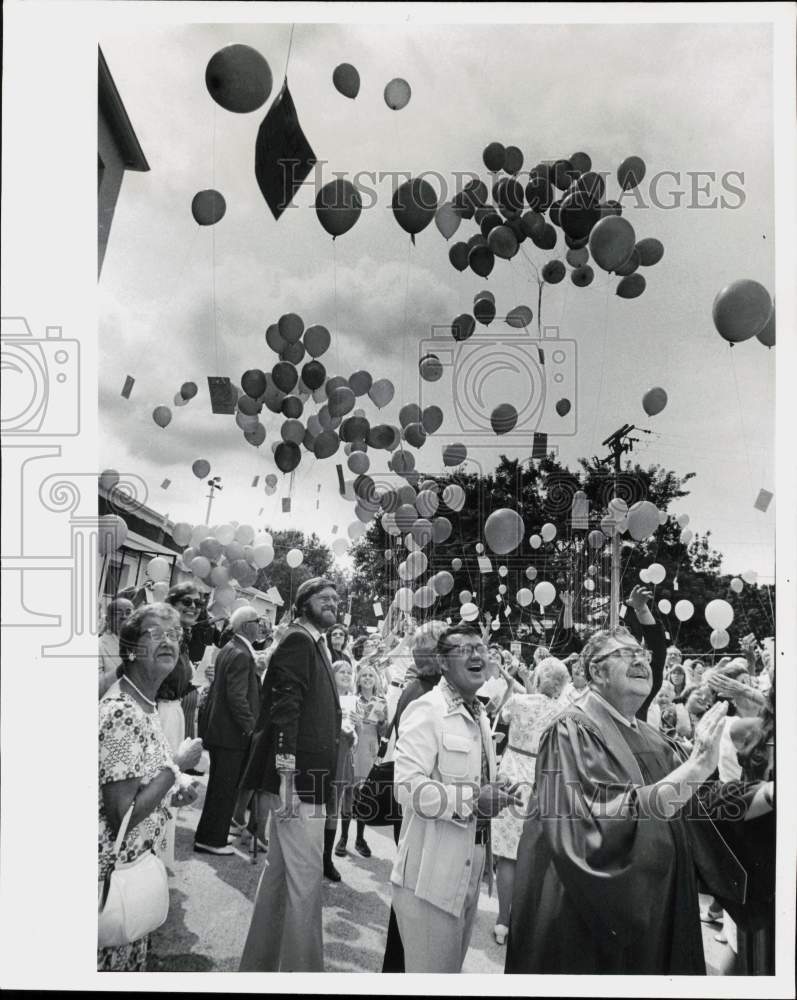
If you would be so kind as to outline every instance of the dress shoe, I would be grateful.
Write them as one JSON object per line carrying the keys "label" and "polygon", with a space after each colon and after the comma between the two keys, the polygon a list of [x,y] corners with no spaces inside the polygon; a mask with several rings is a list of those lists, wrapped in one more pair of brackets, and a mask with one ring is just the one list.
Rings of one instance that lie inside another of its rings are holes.
{"label": "dress shoe", "polygon": [[334,849],[334,854],[339,857],[347,857],[347,846],[346,842],[341,839],[337,843]]}
{"label": "dress shoe", "polygon": [[330,858],[324,858],[323,871],[324,876],[332,882],[337,883],[341,881],[341,876]]}
{"label": "dress shoe", "polygon": [[233,855],[235,852],[232,846],[228,844],[221,847],[216,847],[195,842],[194,843],[194,851],[200,853],[206,853],[216,855]]}
{"label": "dress shoe", "polygon": [[370,858],[372,853],[368,845],[363,838],[355,842],[355,848],[360,855],[364,858]]}

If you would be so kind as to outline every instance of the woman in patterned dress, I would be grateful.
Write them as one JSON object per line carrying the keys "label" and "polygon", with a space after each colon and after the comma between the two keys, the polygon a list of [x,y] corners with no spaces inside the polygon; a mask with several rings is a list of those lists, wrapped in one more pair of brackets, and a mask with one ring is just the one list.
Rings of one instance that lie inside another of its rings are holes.
{"label": "woman in patterned dress", "polygon": [[536,757],[540,736],[563,707],[559,700],[570,677],[564,663],[553,657],[546,657],[535,668],[532,693],[514,695],[502,710],[503,719],[509,722],[509,734],[506,748],[501,759],[498,779],[518,784],[523,808],[506,808],[492,821],[491,836],[493,855],[497,858],[496,871],[499,911],[493,934],[499,944],[505,943],[508,930],[518,846],[528,803],[535,777]]}
{"label": "woman in patterned dress", "polygon": [[[179,614],[165,603],[141,606],[129,617],[120,630],[120,651],[123,667],[122,676],[99,704],[99,880],[102,884],[112,867],[115,840],[123,818],[135,798],[135,803],[126,836],[120,847],[119,862],[130,863],[149,850],[159,853],[166,848],[166,826],[170,817],[169,804],[184,805],[194,800],[197,794],[191,786],[172,793],[181,768],[192,768],[197,761],[202,748],[198,745],[182,756],[172,754],[162,732],[156,705],[156,694],[162,681],[173,669],[177,660],[181,635]],[[148,941],[146,936],[123,946],[98,949],[98,971],[145,971]]]}

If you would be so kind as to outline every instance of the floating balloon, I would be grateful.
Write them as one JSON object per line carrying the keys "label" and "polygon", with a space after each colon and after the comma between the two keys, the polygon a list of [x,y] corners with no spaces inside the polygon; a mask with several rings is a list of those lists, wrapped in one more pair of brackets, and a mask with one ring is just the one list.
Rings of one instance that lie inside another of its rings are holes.
{"label": "floating balloon", "polygon": [[188,401],[196,396],[198,391],[196,383],[192,382],[186,382],[182,384],[179,393],[183,400]]}
{"label": "floating balloon", "polygon": [[451,202],[445,202],[439,206],[435,215],[435,223],[442,236],[448,241],[455,234],[461,223],[461,216]]}
{"label": "floating balloon", "polygon": [[678,516],[677,523],[681,528],[685,528],[690,523],[690,519],[689,515],[684,513]]}
{"label": "floating balloon", "polygon": [[524,523],[517,511],[507,508],[491,512],[484,525],[484,537],[491,550],[496,554],[503,555],[513,551],[521,544],[524,533]]}
{"label": "floating balloon", "polygon": [[286,556],[286,564],[292,569],[296,568],[302,564],[304,557],[302,552],[299,548],[294,548],[289,550]]}
{"label": "floating balloon", "polygon": [[365,453],[357,451],[352,453],[349,457],[347,463],[349,470],[358,475],[366,473],[370,466],[370,460]]}
{"label": "floating balloon", "polygon": [[453,467],[461,464],[467,459],[467,450],[464,444],[457,443],[446,446],[443,450],[442,456],[444,465],[448,467]]}
{"label": "floating balloon", "polygon": [[493,432],[497,435],[502,435],[511,432],[515,427],[517,423],[518,417],[517,411],[513,405],[509,403],[503,403],[496,407],[491,414],[490,421]]}
{"label": "floating balloon", "polygon": [[459,572],[462,568],[462,560],[458,558],[454,558],[452,561],[452,568],[455,572]]}
{"label": "floating balloon", "polygon": [[675,615],[678,620],[682,622],[688,621],[694,615],[694,607],[691,601],[685,600],[681,600],[676,603],[674,610]]}
{"label": "floating balloon", "polygon": [[191,211],[194,219],[200,226],[209,226],[218,223],[223,217],[226,211],[226,201],[219,191],[212,190],[204,190],[197,193],[192,200]]}
{"label": "floating balloon", "polygon": [[[123,545],[127,537],[128,529],[124,519],[117,515],[104,515],[99,518],[98,525],[98,551],[100,555],[106,555],[116,551]],[[190,525],[176,525],[173,534],[173,538],[178,528],[188,528],[188,534],[190,538]],[[184,541],[177,544],[185,544]]]}
{"label": "floating balloon", "polygon": [[565,265],[559,260],[550,260],[543,268],[541,274],[543,280],[550,284],[557,284],[565,277],[566,271]]}
{"label": "floating balloon", "polygon": [[338,434],[332,429],[326,429],[316,436],[313,445],[313,452],[318,459],[322,459],[329,458],[337,452],[340,444],[340,440]]}
{"label": "floating balloon", "polygon": [[776,313],[774,303],[770,317],[761,330],[756,335],[756,339],[769,349],[775,345],[776,331]]}
{"label": "floating balloon", "polygon": [[688,528],[683,530],[680,534],[679,539],[680,543],[684,545],[689,545],[693,538],[693,532]]}
{"label": "floating balloon", "polygon": [[649,577],[647,568],[642,568],[639,573],[639,579],[644,583],[648,583],[652,582]]}
{"label": "floating balloon", "polygon": [[583,582],[584,589],[588,591],[594,591],[595,587],[594,581],[590,578],[586,578]]}
{"label": "floating balloon", "polygon": [[650,536],[659,527],[658,510],[654,504],[649,501],[640,501],[632,505],[628,513],[628,530],[634,540],[641,541]]}
{"label": "floating balloon", "polygon": [[[304,332],[303,341],[307,353],[314,359],[319,357],[324,354],[329,347],[331,342],[331,335],[325,326],[315,325],[310,327]],[[308,388],[313,388],[315,387],[304,381]]]}
{"label": "floating balloon", "polygon": [[386,85],[384,92],[384,100],[388,107],[393,110],[401,110],[408,104],[411,97],[411,89],[409,84],[404,80],[400,78],[395,78]]}
{"label": "floating balloon", "polygon": [[217,51],[207,64],[205,78],[207,88],[212,98],[224,109],[236,113],[247,113],[257,110],[266,102],[272,90],[273,80],[269,64],[259,52],[249,46],[241,44],[231,44]]}
{"label": "floating balloon", "polygon": [[662,259],[664,252],[663,244],[657,239],[653,238],[646,238],[636,243],[636,249],[639,255],[639,264],[642,266],[652,266]]}
{"label": "floating balloon", "polygon": [[736,577],[730,580],[730,587],[733,592],[738,594],[742,592],[744,584],[741,578]]}
{"label": "floating balloon", "polygon": [[751,585],[755,584],[758,578],[757,572],[753,570],[749,570],[742,573],[741,576],[743,581],[748,584]]}
{"label": "floating balloon", "polygon": [[466,242],[456,242],[449,250],[449,259],[453,266],[459,271],[463,271],[467,269],[469,262],[469,258],[470,248]]}
{"label": "floating balloon", "polygon": [[368,391],[368,394],[373,403],[380,409],[387,405],[393,398],[395,389],[391,381],[384,379],[380,379],[373,383],[371,387]]}
{"label": "floating balloon", "polygon": [[664,580],[666,576],[666,572],[665,567],[657,563],[653,563],[648,568],[648,578],[651,583],[655,585],[661,584]]}
{"label": "floating balloon", "polygon": [[405,404],[400,410],[399,415],[399,424],[404,428],[411,424],[419,422],[421,418],[421,409],[416,403]]}
{"label": "floating balloon", "polygon": [[710,643],[713,649],[721,649],[727,647],[730,641],[729,633],[724,629],[719,628],[712,631],[710,637]]}
{"label": "floating balloon", "polygon": [[440,544],[446,541],[451,536],[453,529],[451,522],[446,517],[440,516],[433,521],[433,539],[436,544]]}
{"label": "floating balloon", "polygon": [[[586,287],[591,284],[594,278],[594,271],[590,266],[585,264],[574,269],[571,273],[571,282],[578,287]],[[576,253],[580,251],[569,251],[569,253]]]}
{"label": "floating balloon", "polygon": [[348,232],[356,223],[362,210],[362,201],[359,193],[351,182],[342,178],[336,178],[323,186],[316,196],[316,211],[318,219],[325,231],[335,238]]}
{"label": "floating balloon", "polygon": [[534,600],[543,607],[550,605],[556,597],[556,591],[553,585],[547,581],[541,581],[535,586],[534,593]]}
{"label": "floating balloon", "polygon": [[189,567],[192,573],[197,577],[204,580],[209,574],[211,570],[211,565],[209,561],[206,557],[200,555],[192,559]]}
{"label": "floating balloon", "polygon": [[197,459],[192,465],[193,474],[199,479],[203,479],[210,473],[210,465],[205,459]]}
{"label": "floating balloon", "polygon": [[571,409],[571,401],[565,398],[561,398],[555,405],[556,413],[561,417],[567,416]]}
{"label": "floating balloon", "polygon": [[538,573],[536,567],[530,566],[525,571],[526,576],[529,580],[533,580],[537,577]]}
{"label": "floating balloon", "polygon": [[505,321],[509,326],[518,329],[522,329],[527,327],[531,324],[533,317],[532,311],[528,306],[522,305],[514,308],[507,315]]}
{"label": "floating balloon", "polygon": [[431,607],[436,598],[436,594],[432,586],[427,585],[417,589],[414,593],[413,598],[415,606],[424,609]]}
{"label": "floating balloon", "polygon": [[[443,491],[443,501],[452,511],[457,512],[463,508],[465,501],[465,492],[463,488],[457,484],[448,484]],[[459,461],[449,464],[459,464]]]}
{"label": "floating balloon", "polygon": [[392,201],[393,214],[401,228],[410,234],[413,242],[415,235],[419,233],[429,225],[435,215],[437,207],[437,196],[429,183],[421,178],[416,178],[405,182],[396,189]]}
{"label": "floating balloon", "polygon": [[771,316],[772,302],[768,291],[759,282],[749,279],[742,279],[733,282],[721,290],[716,297],[713,304],[713,319],[716,329],[725,340],[732,344],[744,341],[760,333]]}
{"label": "floating balloon", "polygon": [[437,573],[432,577],[430,582],[435,594],[442,596],[446,596],[453,590],[454,584],[454,579],[451,573],[446,571],[442,571]]}
{"label": "floating balloon", "polygon": [[518,251],[519,246],[517,238],[511,228],[505,225],[499,225],[491,230],[488,237],[488,248],[492,251],[494,255],[503,259],[511,259]]}
{"label": "floating balloon", "polygon": [[541,547],[542,543],[542,539],[539,534],[534,534],[530,536],[529,540],[530,546],[534,549]]}
{"label": "floating balloon", "polygon": [[661,412],[667,404],[668,399],[666,391],[662,388],[658,387],[654,387],[646,392],[642,399],[643,408],[648,416],[654,416]]}
{"label": "floating balloon", "polygon": [[416,495],[415,506],[422,518],[430,518],[434,516],[439,506],[439,499],[436,493],[430,490],[423,490]]}
{"label": "floating balloon", "polygon": [[616,289],[616,296],[626,299],[632,299],[637,297],[643,293],[646,287],[646,280],[641,274],[635,273],[628,276],[622,277]]}
{"label": "floating balloon", "polygon": [[329,413],[332,417],[341,417],[353,410],[355,405],[355,396],[352,390],[347,386],[340,386],[332,390],[329,395],[327,404]]}
{"label": "floating balloon", "polygon": [[494,267],[495,259],[494,253],[486,245],[482,246],[474,246],[469,252],[468,257],[468,264],[473,272],[482,277],[487,277],[492,271]]}
{"label": "floating balloon", "polygon": [[541,529],[540,534],[544,542],[551,542],[556,536],[557,530],[554,524],[550,523],[545,523]]}
{"label": "floating balloon", "polygon": [[635,234],[632,225],[620,216],[610,216],[600,220],[591,231],[589,239],[589,248],[591,256],[600,267],[607,271],[613,271],[624,263],[634,249],[635,243]]}
{"label": "floating balloon", "polygon": [[615,274],[622,277],[630,275],[637,271],[637,270],[640,265],[640,256],[638,250],[635,248],[632,252],[627,260],[621,265],[615,269]]}
{"label": "floating balloon", "polygon": [[605,543],[606,537],[602,531],[592,530],[587,537],[588,545],[592,548],[601,548]]}
{"label": "floating balloon", "polygon": [[441,409],[435,405],[431,405],[422,411],[421,422],[424,429],[427,434],[433,434],[442,426],[443,420],[443,413]]}
{"label": "floating balloon", "polygon": [[165,406],[159,406],[154,409],[152,416],[154,421],[159,427],[164,428],[171,422],[172,416],[171,410]]}
{"label": "floating balloon", "polygon": [[350,64],[346,63],[342,63],[337,66],[333,72],[333,86],[344,96],[351,99],[356,99],[360,89],[360,77],[356,68]]}
{"label": "floating balloon", "polygon": [[201,541],[199,547],[199,554],[214,562],[219,560],[223,551],[223,546],[215,537],[209,536]]}
{"label": "floating balloon", "polygon": [[468,622],[474,621],[478,618],[479,612],[477,605],[471,602],[467,602],[460,607],[460,615],[462,620]]}
{"label": "floating balloon", "polygon": [[658,602],[658,608],[661,613],[666,615],[670,613],[672,609],[672,606],[670,601],[666,599],[662,599],[662,600]]}
{"label": "floating balloon", "polygon": [[365,524],[358,520],[358,521],[353,522],[348,526],[347,531],[350,539],[354,540],[364,534],[366,530]]}
{"label": "floating balloon", "polygon": [[268,544],[255,545],[253,552],[253,558],[255,565],[259,568],[265,568],[273,561],[274,555],[274,551],[272,546]]}
{"label": "floating balloon", "polygon": [[636,187],[641,181],[645,175],[646,167],[644,162],[639,156],[630,156],[623,161],[618,168],[617,173],[617,180],[623,190],[628,190]]}
{"label": "floating balloon", "polygon": [[723,630],[728,628],[733,621],[734,615],[733,607],[727,601],[720,599],[711,600],[706,606],[704,612],[706,621],[711,628],[717,630]]}
{"label": "floating balloon", "polygon": [[483,150],[483,161],[488,170],[492,172],[498,172],[504,168],[506,153],[505,147],[500,142],[492,142]]}
{"label": "floating balloon", "polygon": [[278,443],[274,451],[275,462],[278,468],[284,473],[290,472],[297,468],[301,460],[301,453],[298,444],[293,441],[283,441]]}

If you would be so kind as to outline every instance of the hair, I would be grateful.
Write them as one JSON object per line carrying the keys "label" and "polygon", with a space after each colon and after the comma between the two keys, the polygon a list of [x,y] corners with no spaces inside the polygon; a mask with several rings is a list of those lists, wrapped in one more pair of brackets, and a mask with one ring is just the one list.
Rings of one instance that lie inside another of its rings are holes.
{"label": "hair", "polygon": [[480,633],[470,625],[466,623],[459,624],[445,627],[443,631],[437,636],[436,651],[437,655],[445,656],[447,650],[446,645],[447,641],[451,636],[458,635],[474,636],[480,638]]}
{"label": "hair", "polygon": [[744,676],[749,677],[749,667],[747,661],[741,658],[735,658],[728,663],[721,667],[715,668],[715,672],[739,681]]}
{"label": "hair", "polygon": [[448,626],[444,623],[437,620],[432,620],[419,627],[413,636],[411,649],[417,677],[429,677],[439,675],[440,671],[436,658],[439,641],[442,635],[448,631]]}
{"label": "hair", "polygon": [[348,660],[344,660],[336,660],[332,662],[332,666],[333,676],[336,677],[343,667],[353,671],[352,664]]}
{"label": "hair", "polygon": [[305,605],[309,599],[322,590],[328,588],[336,590],[334,582],[324,577],[314,577],[302,583],[297,590],[294,600],[293,608],[295,617],[299,617],[303,615]]}
{"label": "hair", "polygon": [[[249,605],[236,608],[229,617],[229,627],[235,635],[238,633],[242,625],[252,621],[257,621],[258,617],[256,609]],[[251,618],[251,613],[255,613],[255,618]]]}
{"label": "hair", "polygon": [[682,657],[681,651],[676,645],[671,645],[667,647],[666,654],[668,655],[677,653],[678,657]]}
{"label": "hair", "polygon": [[356,668],[355,675],[355,690],[358,695],[361,695],[361,676],[363,671],[370,670],[375,676],[374,695],[384,698],[384,691],[383,680],[380,672],[374,664],[370,662],[366,662]]}
{"label": "hair", "polygon": [[542,661],[542,660],[551,656],[550,649],[545,646],[539,646],[534,650],[533,659],[535,666]]}
{"label": "hair", "polygon": [[342,632],[344,637],[343,648],[344,650],[349,638],[349,630],[342,623],[337,623],[328,629],[325,634],[325,641],[332,660],[340,653],[332,647],[332,634],[335,632]]}
{"label": "hair", "polygon": [[587,641],[582,650],[580,656],[582,665],[586,679],[590,682],[592,681],[592,667],[595,662],[604,652],[609,639],[616,638],[635,641],[631,632],[622,625],[616,628],[596,631]]}
{"label": "hair", "polygon": [[190,580],[173,585],[166,595],[165,602],[170,605],[176,605],[183,598],[189,595],[199,594],[200,592],[196,584]]}
{"label": "hair", "polygon": [[535,671],[534,686],[536,691],[547,696],[553,700],[559,699],[569,679],[569,674],[565,665],[562,661],[550,655],[537,664]]}
{"label": "hair", "polygon": [[170,605],[166,603],[155,603],[150,605],[143,605],[136,609],[126,620],[120,629],[119,638],[119,653],[124,667],[130,654],[134,654],[143,633],[143,622],[148,617],[153,617],[165,623],[171,624],[180,629],[180,617],[177,611]]}

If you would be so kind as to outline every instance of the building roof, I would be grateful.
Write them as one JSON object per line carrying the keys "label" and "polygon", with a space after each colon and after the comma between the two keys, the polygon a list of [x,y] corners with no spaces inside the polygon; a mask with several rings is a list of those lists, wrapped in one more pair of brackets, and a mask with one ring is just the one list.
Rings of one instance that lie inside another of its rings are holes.
{"label": "building roof", "polygon": [[103,55],[102,51],[98,48],[99,56],[98,79],[98,108],[105,118],[116,140],[120,154],[127,169],[139,171],[150,171],[149,166]]}

